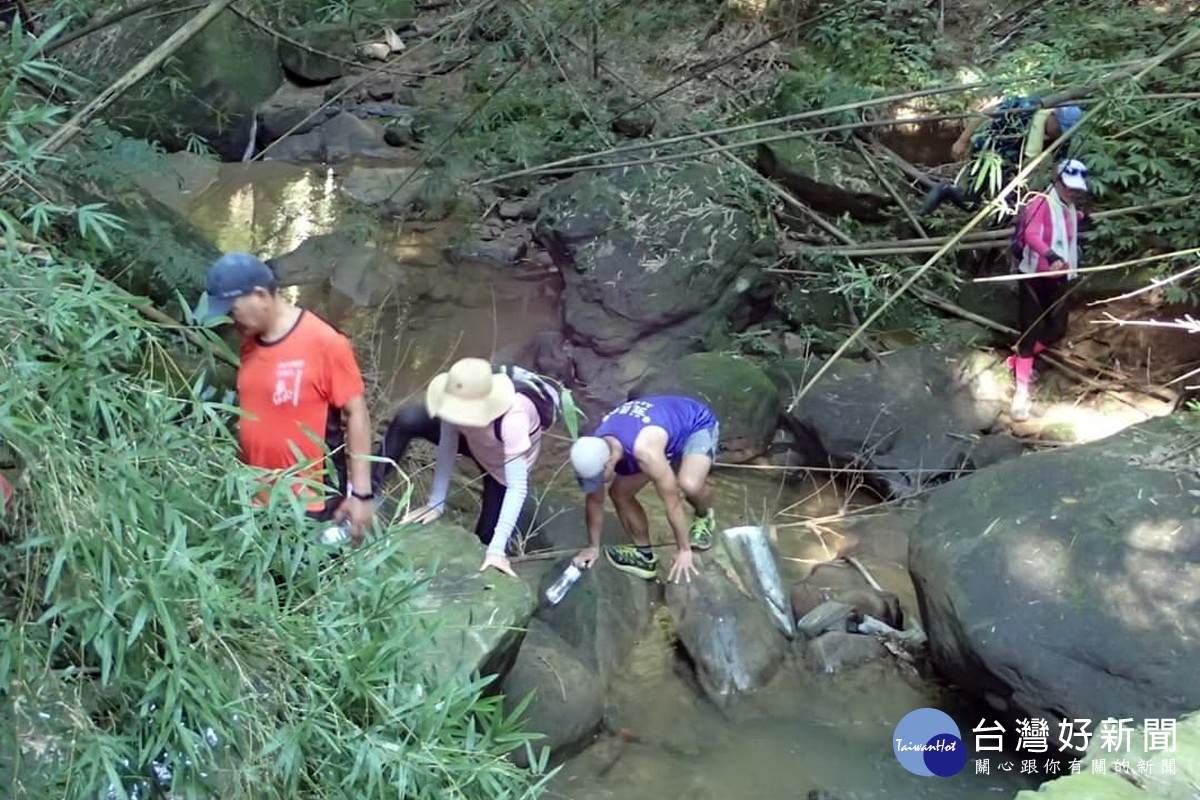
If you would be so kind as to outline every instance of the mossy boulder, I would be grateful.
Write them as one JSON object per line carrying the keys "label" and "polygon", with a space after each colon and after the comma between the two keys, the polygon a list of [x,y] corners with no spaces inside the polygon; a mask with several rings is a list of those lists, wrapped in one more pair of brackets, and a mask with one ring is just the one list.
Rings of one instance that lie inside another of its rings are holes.
{"label": "mossy boulder", "polygon": [[1057,719],[1152,718],[1176,716],[1200,708],[1200,678],[1194,666],[1200,654],[1200,601],[1194,589],[1200,579],[1200,485],[1194,448],[1200,428],[1192,414],[1179,414],[1135,425],[1107,439],[1053,452],[1042,452],[992,466],[932,492],[910,541],[909,560],[936,667],[947,679],[987,699],[997,710],[1053,721]]}
{"label": "mossy boulder", "polygon": [[[273,38],[227,9],[177,51],[161,71],[172,76],[172,81],[150,80],[122,96],[102,114],[107,123],[136,137],[158,141],[171,150],[184,150],[192,136],[202,137],[224,160],[240,160],[248,146],[255,109],[275,92],[284,79]],[[71,70],[88,76],[101,85],[106,85],[134,65],[177,29],[185,15],[165,13],[192,5],[186,0],[170,0],[156,9],[164,13],[136,15],[82,39],[59,52]]]}
{"label": "mossy boulder", "polygon": [[692,354],[669,364],[650,375],[638,384],[631,393],[631,398],[657,394],[680,394],[693,397],[707,404],[719,418],[721,426],[721,459],[736,462],[749,461],[765,452],[777,427],[780,409],[780,395],[776,386],[758,366],[748,360],[718,353]]}
{"label": "mossy boulder", "polygon": [[430,580],[427,589],[413,600],[414,610],[422,624],[428,628],[428,638],[420,654],[430,673],[436,680],[465,679],[474,674],[503,674],[512,663],[535,608],[535,596],[527,583],[495,571],[478,572],[484,551],[477,537],[458,526],[440,521],[406,530],[401,535],[401,555],[429,569]]}
{"label": "mossy boulder", "polygon": [[535,236],[546,248],[563,276],[564,335],[574,380],[605,403],[618,402],[655,365],[698,350],[714,331],[744,317],[755,307],[762,265],[775,249],[751,180],[741,172],[712,164],[698,163],[582,173],[558,184],[542,198]]}
{"label": "mossy boulder", "polygon": [[287,31],[287,36],[295,42],[280,40],[278,47],[279,58],[288,75],[299,83],[311,85],[328,83],[342,76],[347,68],[345,62],[337,59],[351,59],[354,54],[354,34],[347,26],[335,24],[320,24],[304,26]]}
{"label": "mossy boulder", "polygon": [[[863,221],[876,222],[884,220],[883,210],[892,202],[861,158],[853,149],[814,137],[807,136],[757,145],[757,165],[760,172],[783,185],[799,199],[817,210],[836,215],[847,213]],[[765,129],[763,136],[769,135],[775,129]]]}

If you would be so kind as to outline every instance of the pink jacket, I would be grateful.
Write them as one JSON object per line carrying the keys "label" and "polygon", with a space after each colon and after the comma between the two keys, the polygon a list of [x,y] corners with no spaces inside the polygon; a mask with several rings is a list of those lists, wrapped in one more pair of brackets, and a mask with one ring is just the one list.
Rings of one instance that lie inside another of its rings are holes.
{"label": "pink jacket", "polygon": [[[1045,195],[1038,195],[1026,205],[1021,212],[1024,222],[1022,242],[1038,255],[1036,272],[1051,271],[1047,254],[1051,249],[1051,242],[1053,234],[1050,205]],[[1083,216],[1083,212],[1076,209],[1075,214],[1067,217],[1068,238],[1077,242],[1079,223]],[[1066,253],[1056,254],[1065,259]]]}

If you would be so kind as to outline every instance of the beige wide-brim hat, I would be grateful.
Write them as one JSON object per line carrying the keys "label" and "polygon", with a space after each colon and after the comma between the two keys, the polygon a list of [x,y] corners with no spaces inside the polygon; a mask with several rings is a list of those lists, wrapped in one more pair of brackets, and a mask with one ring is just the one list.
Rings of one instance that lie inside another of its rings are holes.
{"label": "beige wide-brim hat", "polygon": [[437,375],[431,382],[426,392],[426,408],[430,415],[455,425],[467,427],[485,427],[511,408],[515,395],[515,388],[509,376],[494,373],[491,365],[487,360],[476,358],[465,358],[455,363],[448,372]]}

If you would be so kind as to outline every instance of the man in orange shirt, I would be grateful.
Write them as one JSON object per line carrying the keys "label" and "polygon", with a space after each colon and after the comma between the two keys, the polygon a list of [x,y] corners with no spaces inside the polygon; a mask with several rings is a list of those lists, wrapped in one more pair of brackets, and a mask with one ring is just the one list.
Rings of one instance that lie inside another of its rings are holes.
{"label": "man in orange shirt", "polygon": [[[349,340],[311,312],[296,307],[278,295],[276,278],[269,266],[248,253],[229,253],[214,262],[206,278],[207,317],[230,316],[242,336],[241,357],[237,378],[238,402],[244,413],[237,430],[244,463],[275,473],[298,467],[304,478],[324,482],[338,492],[327,500],[298,482],[298,490],[308,501],[308,515],[316,520],[350,520],[352,542],[359,545],[374,513],[369,460],[371,429],[364,393],[364,383]],[[345,456],[335,451],[338,476],[329,476],[323,465],[326,449],[337,451],[343,437],[343,420],[350,481],[347,486]]]}

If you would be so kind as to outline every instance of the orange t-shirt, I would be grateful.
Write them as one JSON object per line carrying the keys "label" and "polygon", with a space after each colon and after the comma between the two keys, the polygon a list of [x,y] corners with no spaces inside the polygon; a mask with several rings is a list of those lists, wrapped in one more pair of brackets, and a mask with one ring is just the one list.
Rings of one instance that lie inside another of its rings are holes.
{"label": "orange t-shirt", "polygon": [[[315,462],[314,469],[304,477],[320,481],[323,476],[323,445],[329,432],[340,429],[340,411],[351,399],[364,393],[364,384],[350,341],[314,314],[302,310],[294,327],[279,341],[264,344],[256,337],[244,337],[241,347],[241,362],[237,378],[238,401],[244,413],[239,425],[239,437],[243,460],[249,465],[273,471],[291,468],[300,463]],[[324,501],[315,501],[309,505],[310,510],[320,508]],[[293,450],[300,452],[299,462]]]}

